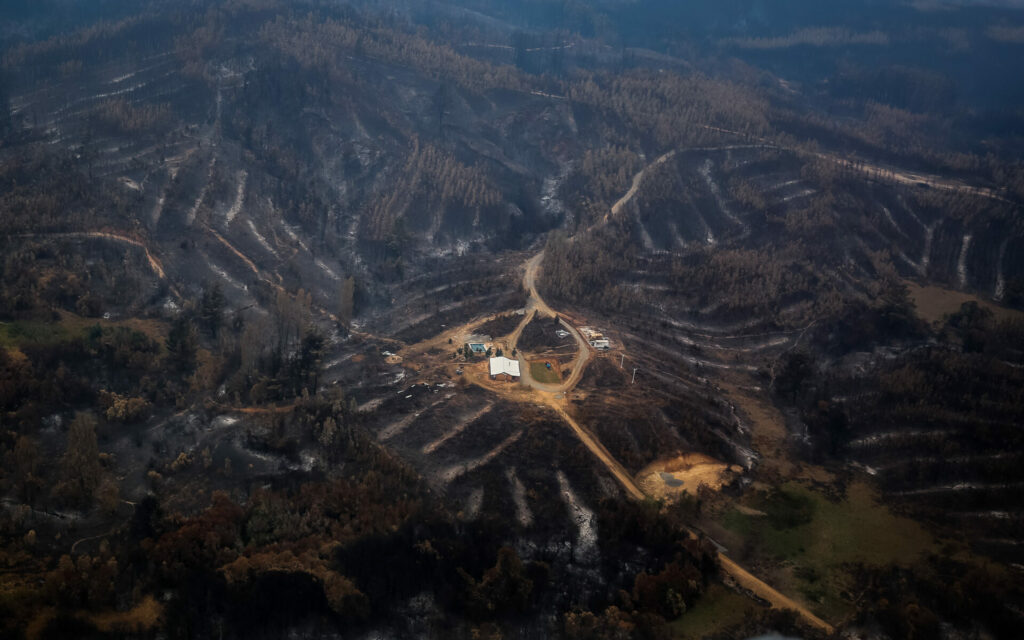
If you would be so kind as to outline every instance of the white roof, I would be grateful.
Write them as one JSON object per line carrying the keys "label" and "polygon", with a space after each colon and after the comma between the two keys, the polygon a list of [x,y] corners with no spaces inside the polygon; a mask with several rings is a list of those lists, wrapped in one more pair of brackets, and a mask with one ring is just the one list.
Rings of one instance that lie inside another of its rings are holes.
{"label": "white roof", "polygon": [[505,373],[511,376],[520,377],[520,365],[519,361],[503,357],[491,357],[489,363],[490,375],[494,376]]}

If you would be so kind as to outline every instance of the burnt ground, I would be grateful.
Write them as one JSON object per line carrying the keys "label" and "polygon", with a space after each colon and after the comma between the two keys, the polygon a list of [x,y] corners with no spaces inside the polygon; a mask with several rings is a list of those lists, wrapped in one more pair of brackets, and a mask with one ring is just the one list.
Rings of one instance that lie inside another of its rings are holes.
{"label": "burnt ground", "polygon": [[504,313],[478,326],[476,332],[484,335],[488,335],[495,339],[510,334],[518,325],[524,317],[515,313]]}
{"label": "burnt ground", "polygon": [[573,401],[581,424],[587,424],[620,463],[634,474],[658,458],[669,458],[676,453],[698,451],[728,463],[749,467],[752,462],[747,447],[747,435],[728,404],[721,402],[711,388],[682,387],[649,375],[642,376],[636,384],[630,384],[631,369],[619,369],[616,354],[609,354],[593,359],[574,395],[583,396]]}
{"label": "burnt ground", "polygon": [[561,328],[556,319],[544,318],[537,316],[524,328],[517,344],[523,350],[533,353],[537,353],[549,350],[572,346],[575,340],[570,336],[560,338],[554,333]]}
{"label": "burnt ground", "polygon": [[[580,547],[584,574],[593,563],[589,532],[569,515],[620,495],[616,484],[554,414],[530,405],[505,402],[441,375],[410,387],[411,369],[384,361],[379,352],[420,341],[471,319],[524,306],[519,282],[520,251],[569,219],[559,186],[588,149],[605,146],[609,135],[651,157],[666,150],[588,107],[536,93],[468,88],[401,64],[345,51],[337,88],[290,102],[253,100],[299,82],[319,86],[326,74],[273,58],[289,58],[231,24],[200,74],[183,71],[173,29],[164,25],[134,53],[87,62],[84,73],[48,77],[45,54],[8,71],[15,137],[0,152],[5,165],[52,153],[69,176],[77,176],[90,207],[32,220],[40,234],[118,229],[129,238],[10,237],[8,244],[40,243],[39,253],[5,266],[5,278],[24,265],[70,255],[100,304],[66,291],[64,306],[172,320],[214,281],[223,287],[230,317],[255,328],[310,300],[308,319],[326,335],[323,383],[363,408],[359,424],[424,478],[433,491],[465,519],[492,517],[513,523],[507,538],[529,557],[572,564]],[[736,144],[729,142],[680,152],[651,173],[624,208],[623,233],[605,256],[631,255],[571,303],[613,334],[627,357],[621,372],[612,353],[591,363],[573,401],[576,415],[630,472],[674,451],[697,451],[749,468],[758,462],[747,433],[713,381],[733,375],[766,395],[781,356],[807,345],[805,329],[841,318],[851,302],[872,303],[880,297],[876,282],[896,276],[995,297],[1024,270],[1019,208],[1003,202],[945,199],[920,186],[894,185],[852,171],[831,173],[795,152]],[[250,487],[279,478],[319,477],[333,469],[309,433],[284,432],[274,415],[230,410],[237,388],[215,378],[209,401],[156,410],[141,425],[101,429],[101,443],[129,501],[157,491],[185,513],[200,507],[211,489],[226,489],[244,498]],[[1020,455],[998,448],[1019,421],[1011,406],[971,423],[975,405],[947,407],[925,415],[878,408],[875,421],[854,421],[844,447],[850,458],[875,468],[893,500],[925,505],[928,517],[976,522],[990,533],[980,546],[1019,556]],[[479,169],[476,190],[497,193],[497,201],[474,211],[464,203],[446,201],[401,171],[430,144],[454,167]],[[138,110],[158,106],[168,117],[143,133],[95,123],[113,93]],[[531,353],[571,346],[572,338],[557,339],[554,320],[537,318],[526,327],[518,344]],[[879,404],[887,391],[847,382],[851,390],[821,400],[861,408],[856,392]],[[447,94],[461,126],[433,128],[433,99]],[[354,277],[351,335],[339,320],[341,288]],[[978,398],[1007,398],[1011,371],[981,386]],[[115,30],[95,35],[99,48],[116,53],[131,39]],[[58,454],[61,430],[48,426],[46,454]],[[516,325],[515,315],[484,331],[501,336]],[[949,456],[957,459],[956,472],[945,478]],[[224,361],[237,364],[242,357],[227,349]],[[791,425],[796,439],[806,436],[798,420]],[[98,519],[81,531],[102,533]],[[639,368],[635,386],[626,376]]]}

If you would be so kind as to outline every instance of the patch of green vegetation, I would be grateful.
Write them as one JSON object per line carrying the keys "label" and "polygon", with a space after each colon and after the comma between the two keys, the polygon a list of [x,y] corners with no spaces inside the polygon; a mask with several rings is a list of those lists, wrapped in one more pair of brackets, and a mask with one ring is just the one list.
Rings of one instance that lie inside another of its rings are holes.
{"label": "patch of green vegetation", "polygon": [[1024,319],[1024,312],[997,305],[973,295],[936,286],[927,286],[923,287],[910,281],[905,281],[911,299],[914,303],[917,315],[930,323],[941,323],[947,315],[957,314],[963,304],[969,302],[974,302],[983,308],[990,310],[998,321],[1008,321]]}
{"label": "patch of green vegetation", "polygon": [[767,514],[768,521],[774,528],[782,530],[797,527],[811,522],[817,507],[815,500],[803,493],[784,489],[778,489],[772,493],[766,496],[763,502],[759,505],[761,510]]}
{"label": "patch of green vegetation", "polygon": [[60,319],[56,321],[42,320],[21,320],[10,322],[0,322],[0,347],[12,349],[31,344],[44,345],[52,345],[75,338],[88,336],[97,327],[107,330],[123,328],[147,336],[162,346],[167,334],[167,328],[164,322],[157,320],[132,318],[116,321],[82,317],[65,311],[59,311]]}
{"label": "patch of green vegetation", "polygon": [[0,346],[7,348],[14,348],[29,344],[54,344],[67,339],[70,335],[67,329],[59,323],[36,321],[17,321],[8,323],[0,323]]}
{"label": "patch of green vegetation", "polygon": [[698,640],[724,630],[743,621],[757,605],[750,600],[739,595],[719,584],[712,584],[698,600],[696,604],[683,615],[669,625],[674,638]]}
{"label": "patch of green vegetation", "polygon": [[828,617],[840,617],[852,610],[852,605],[839,595],[848,588],[849,576],[843,565],[849,563],[881,566],[891,563],[909,565],[937,547],[936,542],[921,525],[909,519],[896,516],[878,502],[867,485],[860,483],[850,485],[843,500],[833,502],[822,494],[798,483],[790,482],[772,491],[751,494],[747,506],[765,512],[763,516],[745,514],[735,510],[728,512],[721,521],[726,528],[743,537],[754,555],[792,564],[789,589],[795,591],[819,613]]}
{"label": "patch of green vegetation", "polygon": [[833,502],[820,493],[797,483],[788,483],[768,494],[755,494],[749,506],[765,512],[768,516],[751,516],[732,510],[722,522],[726,527],[742,535],[753,535],[758,538],[764,550],[779,559],[792,559],[801,554],[819,563],[861,562],[879,565],[891,562],[908,561],[935,547],[935,543],[923,528],[911,520],[894,515],[876,501],[869,487],[859,483],[851,484],[844,500]]}
{"label": "patch of green vegetation", "polygon": [[530,371],[532,378],[541,383],[556,384],[560,382],[560,378],[557,369],[557,364],[553,362],[551,370],[547,368],[545,362],[532,362],[530,365]]}

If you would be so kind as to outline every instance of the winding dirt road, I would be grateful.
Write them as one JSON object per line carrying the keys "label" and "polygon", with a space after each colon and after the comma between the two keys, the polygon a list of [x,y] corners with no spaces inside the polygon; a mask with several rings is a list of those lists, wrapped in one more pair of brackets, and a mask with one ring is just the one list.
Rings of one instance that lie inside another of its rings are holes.
{"label": "winding dirt road", "polygon": [[[543,250],[528,259],[524,264],[523,286],[529,293],[529,300],[522,320],[507,339],[509,348],[516,349],[523,330],[539,314],[544,317],[559,317],[560,324],[573,336],[578,346],[570,375],[560,384],[540,383],[532,378],[526,358],[518,352],[522,386],[498,386],[475,382],[484,388],[518,402],[535,402],[554,411],[616,480],[631,499],[644,500],[648,498],[628,470],[619,463],[594,434],[574,419],[567,410],[568,405],[565,394],[576,387],[595,352],[578,328],[546,303],[537,290],[537,282],[544,256]],[[741,589],[776,608],[792,610],[809,626],[831,634],[834,628],[806,608],[759,579],[720,551],[717,555],[721,571]],[[448,330],[433,338],[407,347],[406,355],[427,353],[431,348],[442,348],[448,345],[448,339],[469,331],[489,318],[478,318],[470,322]],[[603,224],[622,209],[637,193],[646,171],[666,161],[676,154],[671,150],[639,171],[633,178],[631,187],[599,224]],[[685,533],[695,538],[700,534],[688,528]]]}
{"label": "winding dirt road", "polygon": [[162,264],[154,255],[143,241],[123,234],[105,231],[83,231],[77,232],[31,233],[19,234],[15,237],[27,238],[44,237],[57,238],[61,237],[72,238],[101,238],[131,245],[143,250],[149,265],[157,277],[164,281],[167,277]]}
{"label": "winding dirt road", "polygon": [[[588,341],[576,327],[560,316],[559,322],[573,337],[577,344],[577,355],[573,362],[572,372],[562,382],[555,384],[539,382],[530,375],[528,362],[522,353],[518,353],[522,383],[538,391],[555,394],[571,390],[578,384],[588,363],[592,360],[594,352]],[[510,348],[517,349],[518,340],[524,328],[539,314],[548,317],[555,317],[559,315],[545,303],[537,291],[536,280],[544,255],[542,251],[526,262],[523,284],[530,294],[530,298],[524,318],[510,336],[509,341]]]}
{"label": "winding dirt road", "polygon": [[61,237],[72,238],[93,238],[104,239],[129,245],[141,249],[151,270],[159,279],[167,282],[170,290],[178,299],[184,298],[172,281],[168,278],[161,262],[154,254],[146,243],[138,238],[123,234],[107,231],[82,231],[78,232],[28,233],[15,236],[24,238],[43,237],[57,238]]}
{"label": "winding dirt road", "polygon": [[[571,373],[561,384],[545,384],[534,380],[530,374],[528,363],[522,353],[518,354],[521,371],[521,382],[535,391],[538,400],[556,412],[580,440],[607,469],[632,499],[643,500],[648,497],[630,474],[603,445],[597,437],[571,417],[564,406],[564,395],[578,384],[588,363],[593,359],[594,351],[580,330],[560,315],[560,324],[576,339],[578,350]],[[810,626],[831,634],[833,627],[813,614],[810,610],[778,591],[752,574],[726,555],[718,551],[717,556],[721,570],[740,587],[774,607],[794,611]],[[523,279],[524,288],[529,292],[530,298],[524,318],[509,337],[509,346],[515,349],[524,327],[539,313],[547,317],[555,317],[559,314],[544,301],[537,290],[536,283],[544,255],[543,250],[526,261]],[[617,214],[636,193],[647,170],[664,162],[676,153],[671,150],[634,175],[630,190],[618,200],[604,221]],[[695,538],[699,535],[688,528],[687,533]]]}
{"label": "winding dirt road", "polygon": [[704,129],[737,136],[758,141],[766,148],[784,150],[803,155],[809,155],[867,175],[904,185],[925,185],[933,189],[962,193],[1009,203],[1013,203],[993,189],[975,186],[953,179],[901,169],[897,167],[874,164],[863,160],[853,160],[832,154],[782,146],[767,139],[715,126],[703,125]]}
{"label": "winding dirt road", "polygon": [[[594,351],[579,329],[562,317],[558,317],[560,323],[577,341],[577,352],[570,375],[563,381],[557,384],[541,383],[533,378],[529,369],[529,363],[521,352],[517,353],[521,372],[521,383],[537,392],[536,397],[543,404],[556,412],[590,451],[598,458],[632,498],[641,500],[646,497],[627,470],[616,460],[597,438],[573,419],[564,408],[564,393],[573,389],[580,381],[587,365],[593,359]],[[539,314],[548,317],[559,316],[542,298],[536,288],[536,281],[544,255],[542,251],[526,261],[523,279],[524,288],[529,292],[530,298],[524,318],[509,337],[509,346],[515,350],[523,329]]]}
{"label": "winding dirt road", "polygon": [[[577,385],[587,364],[593,356],[593,351],[577,328],[562,319],[561,324],[580,342],[580,349],[574,362],[573,373],[562,384],[552,385],[537,382],[530,375],[529,368],[521,353],[519,357],[521,365],[521,381],[538,392],[538,399],[556,412],[580,440],[605,467],[620,484],[628,495],[635,500],[643,500],[648,497],[637,484],[632,476],[612,455],[595,436],[573,419],[563,407],[564,402],[557,399],[555,394],[563,394]],[[731,578],[737,585],[775,608],[791,610],[798,614],[807,624],[831,635],[833,627],[815,615],[808,609],[775,589],[752,574],[722,552],[717,552],[717,558],[722,572]],[[552,316],[557,315],[540,297],[536,289],[536,278],[543,256],[543,252],[527,261],[523,284],[531,293],[530,309],[514,333],[513,348],[522,330],[538,311],[544,309],[545,315]],[[692,530],[686,530],[690,536],[695,538],[699,535]]]}
{"label": "winding dirt road", "polygon": [[622,209],[637,193],[644,177],[647,171],[656,167],[673,157],[677,152],[675,149],[667,152],[642,169],[633,177],[630,189],[613,205],[603,221],[607,223],[610,219],[619,215]]}

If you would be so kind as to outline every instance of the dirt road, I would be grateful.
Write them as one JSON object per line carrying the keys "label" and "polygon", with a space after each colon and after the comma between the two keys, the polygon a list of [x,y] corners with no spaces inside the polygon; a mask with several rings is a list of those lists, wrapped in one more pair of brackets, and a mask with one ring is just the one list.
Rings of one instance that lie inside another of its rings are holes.
{"label": "dirt road", "polygon": [[[593,350],[579,330],[563,318],[558,321],[573,337],[577,344],[577,355],[573,362],[572,372],[559,384],[540,383],[530,375],[529,364],[521,352],[518,356],[521,373],[521,381],[526,385],[538,391],[549,393],[562,393],[575,387],[581,379],[586,366],[593,357]],[[526,261],[523,279],[523,285],[530,295],[524,318],[509,337],[509,347],[517,350],[518,340],[525,327],[539,314],[546,317],[554,317],[558,315],[542,298],[536,289],[536,281],[544,255],[543,250]]]}
{"label": "dirt road", "polygon": [[544,257],[544,251],[541,251],[526,262],[523,284],[530,294],[530,300],[527,308],[531,308],[549,317],[557,316],[556,312],[549,307],[540,296],[536,288],[536,279]]}
{"label": "dirt road", "polygon": [[750,573],[730,558],[719,552],[717,555],[722,571],[733,579],[741,587],[749,591],[758,597],[770,603],[773,608],[786,609],[796,612],[808,624],[829,634],[833,634],[833,627],[816,616],[803,606],[782,594]]}
{"label": "dirt road", "polygon": [[619,482],[630,497],[637,500],[644,500],[646,496],[635,483],[632,477],[628,472],[592,434],[578,424],[552,396],[543,396],[543,402],[550,407],[569,425],[580,440],[606,467],[609,471]]}
{"label": "dirt road", "polygon": [[[625,467],[621,465],[596,437],[572,417],[566,409],[565,393],[575,388],[595,353],[578,328],[560,316],[560,323],[576,340],[578,347],[571,374],[560,384],[545,384],[532,379],[526,359],[520,353],[521,382],[531,391],[526,391],[521,387],[483,387],[517,401],[534,401],[552,409],[571,429],[578,438],[620,484],[631,499],[644,500],[648,497]],[[801,605],[757,578],[726,555],[718,553],[719,564],[723,573],[731,578],[737,585],[773,607],[791,610],[798,614],[809,626],[832,633],[832,627]],[[530,296],[523,319],[509,337],[509,347],[515,349],[524,328],[539,314],[548,317],[560,315],[544,301],[537,290],[536,283],[544,255],[542,251],[526,260],[522,284]],[[605,220],[619,212],[637,192],[646,170],[664,162],[674,155],[674,150],[663,155],[635,175],[630,190],[618,200]],[[482,321],[475,320],[410,348],[412,352],[424,353],[428,345],[443,344],[453,332],[468,330]],[[696,537],[696,532],[687,529],[688,535]]]}
{"label": "dirt road", "polygon": [[[571,390],[578,384],[587,365],[593,356],[593,350],[577,328],[562,318],[561,323],[576,339],[579,349],[570,375],[561,384],[544,384],[533,379],[525,358],[520,354],[521,381],[536,392],[535,397],[542,403],[556,412],[580,440],[614,477],[632,499],[643,500],[648,497],[637,484],[633,477],[612,455],[595,436],[573,419],[566,410],[564,396],[561,400],[557,396]],[[809,610],[756,577],[720,551],[717,555],[722,571],[740,586],[762,600],[770,603],[772,607],[791,610],[795,612],[810,626],[832,634],[833,628]],[[509,345],[514,348],[522,331],[538,312],[549,317],[559,315],[540,296],[536,287],[537,278],[544,255],[543,251],[526,261],[523,285],[530,293],[530,300],[524,319],[512,334]],[[645,168],[635,176],[630,191],[615,204],[620,209],[632,197],[642,180]],[[668,159],[675,152],[668,152],[649,166],[654,166]],[[694,531],[688,530],[689,535],[696,536]]]}
{"label": "dirt road", "polygon": [[158,278],[168,282],[170,291],[179,299],[183,298],[180,292],[167,276],[162,264],[145,242],[137,238],[120,233],[105,231],[85,231],[81,232],[61,232],[36,234],[35,233],[20,234],[16,237],[42,237],[95,238],[105,239],[130,245],[142,250],[151,269]]}
{"label": "dirt road", "polygon": [[610,218],[618,216],[622,208],[635,196],[644,177],[647,171],[658,166],[674,156],[677,153],[675,149],[664,154],[634,175],[630,189],[612,206],[610,212],[604,217],[604,222],[608,222]]}
{"label": "dirt road", "polygon": [[[1011,202],[990,188],[972,186],[956,180],[904,170],[895,167],[873,164],[866,161],[852,160],[831,154],[781,146],[765,138],[753,136],[753,139],[761,143],[767,148],[771,148],[789,151],[803,155],[810,155],[874,177],[905,185],[922,185],[939,190],[958,192],[1005,202]],[[740,132],[704,124],[703,129],[748,138],[752,137]]]}
{"label": "dirt road", "polygon": [[30,238],[35,237],[101,238],[128,244],[143,250],[149,265],[158,278],[166,280],[166,275],[162,265],[143,241],[123,234],[104,231],[84,231],[78,232],[30,233],[20,234],[16,237]]}
{"label": "dirt road", "polygon": [[[520,352],[518,356],[521,372],[521,379],[524,384],[536,390],[547,393],[563,393],[572,389],[578,384],[587,365],[593,357],[593,349],[579,330],[565,319],[560,317],[559,322],[573,337],[577,344],[577,355],[573,362],[572,372],[560,384],[551,384],[538,382],[530,375],[528,362]],[[509,343],[511,348],[516,349],[518,340],[524,328],[539,313],[547,317],[554,317],[558,315],[540,296],[536,287],[536,280],[544,255],[543,250],[526,262],[523,283],[525,289],[529,291],[530,297],[524,319],[510,336]]]}

